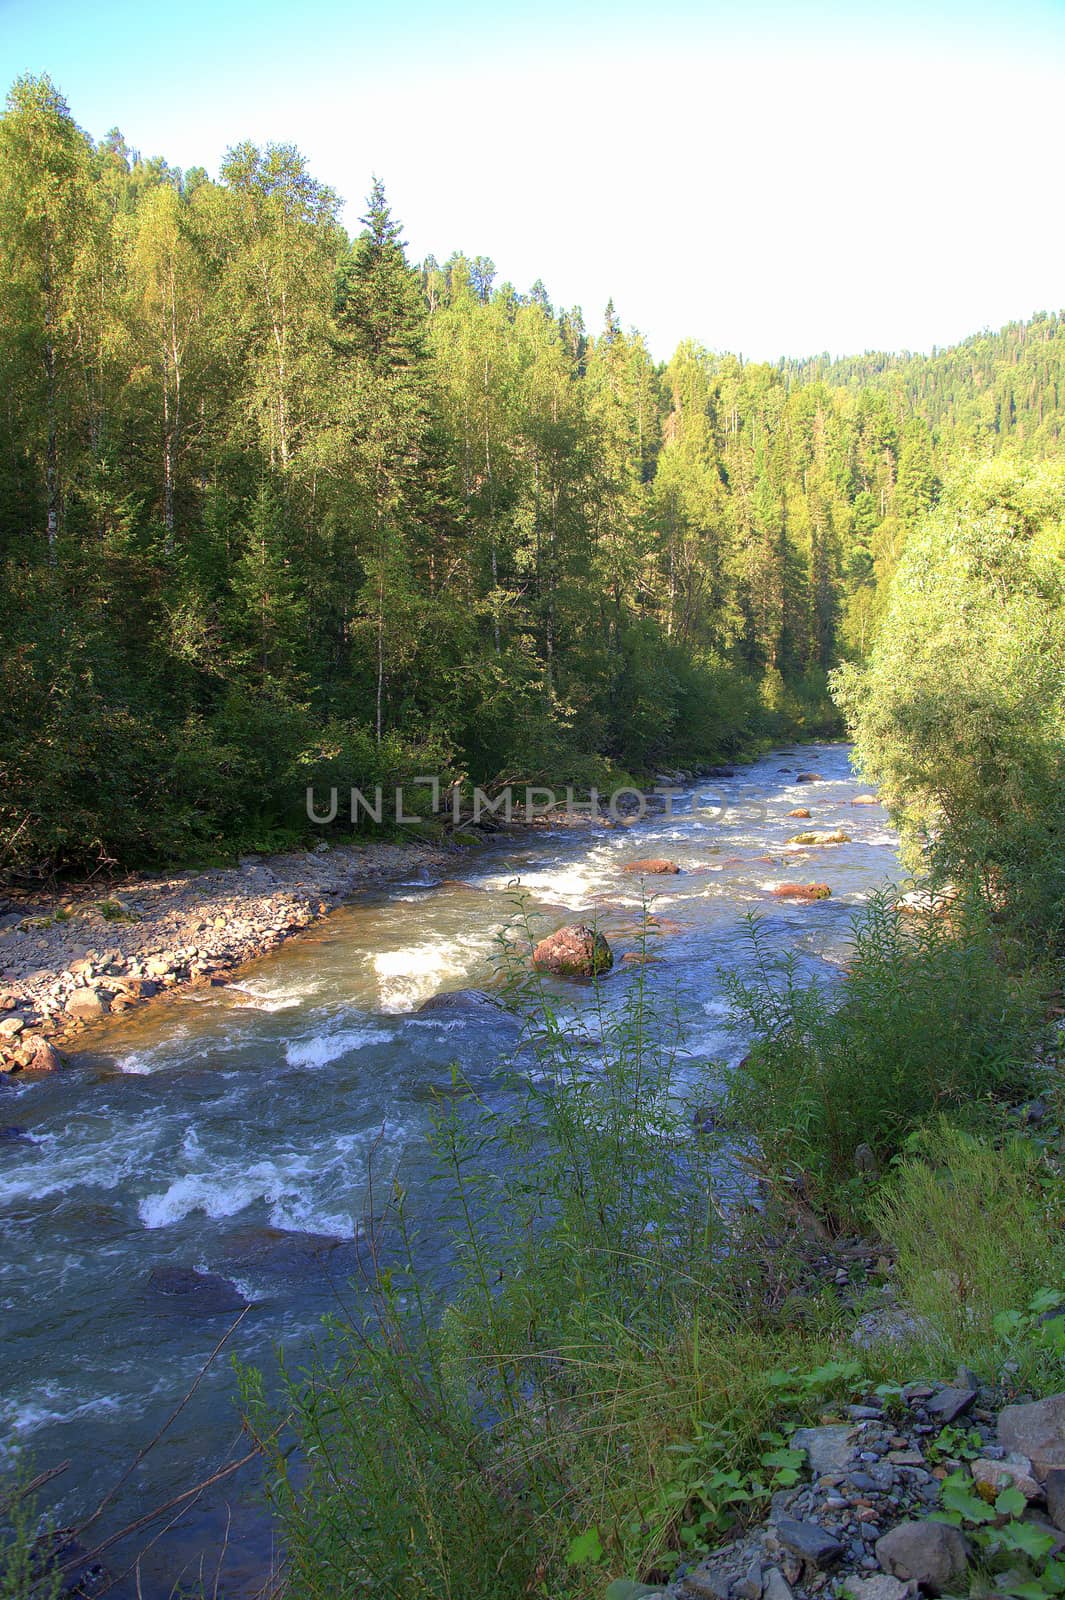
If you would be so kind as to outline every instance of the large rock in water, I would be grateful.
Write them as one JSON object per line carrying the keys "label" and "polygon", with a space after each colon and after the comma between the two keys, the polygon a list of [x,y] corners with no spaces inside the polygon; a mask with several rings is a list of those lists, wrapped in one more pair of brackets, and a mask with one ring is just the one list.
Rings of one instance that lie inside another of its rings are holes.
{"label": "large rock in water", "polygon": [[1035,1477],[1043,1483],[1051,1470],[1065,1468],[1065,1392],[1040,1401],[1010,1406],[1003,1409],[998,1418],[998,1440],[1008,1451],[1016,1452],[1030,1459]]}
{"label": "large rock in water", "polygon": [[464,1020],[496,1023],[516,1020],[498,999],[483,990],[467,989],[439,992],[428,999],[417,1009],[417,1015],[432,1015],[442,1020]]}
{"label": "large rock in water", "polygon": [[624,872],[645,875],[675,875],[679,873],[680,869],[676,863],[670,860],[662,858],[645,858],[625,865]]}
{"label": "large rock in water", "polygon": [[827,884],[821,883],[798,884],[794,883],[785,883],[772,888],[771,893],[774,898],[804,902],[823,900],[831,897],[831,889]]}
{"label": "large rock in water", "polygon": [[823,846],[850,843],[850,837],[841,829],[820,832],[814,831],[800,833],[787,840],[788,845],[813,846]]}
{"label": "large rock in water", "polygon": [[243,1310],[249,1304],[230,1281],[217,1274],[200,1272],[194,1269],[164,1264],[154,1268],[149,1272],[147,1297],[149,1309],[166,1314],[189,1315],[210,1315],[231,1314]]}
{"label": "large rock in water", "polygon": [[613,952],[604,936],[586,925],[580,924],[562,928],[540,941],[534,949],[532,959],[534,967],[558,976],[575,977],[591,977],[610,970],[613,965]]}

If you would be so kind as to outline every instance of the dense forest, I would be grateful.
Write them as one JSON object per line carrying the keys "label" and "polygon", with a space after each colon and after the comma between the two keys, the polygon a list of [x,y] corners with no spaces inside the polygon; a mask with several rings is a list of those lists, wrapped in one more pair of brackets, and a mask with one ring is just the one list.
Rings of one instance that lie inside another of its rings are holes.
{"label": "dense forest", "polygon": [[5,644],[0,669],[0,867],[184,859],[296,837],[307,783],[371,786],[432,769],[472,780],[593,781],[609,768],[636,773],[734,754],[760,739],[837,727],[825,686],[829,668],[869,652],[903,546],[957,465],[1001,452],[1038,458],[1060,453],[1065,387],[1065,334],[1051,315],[931,355],[752,364],[686,342],[662,365],[609,304],[597,328],[552,303],[542,283],[520,293],[482,256],[411,264],[382,186],[375,181],[356,237],[339,223],[340,201],[291,146],[234,145],[216,179],[132,152],[117,129],[95,144],[48,78],[21,78],[0,123],[0,565]]}

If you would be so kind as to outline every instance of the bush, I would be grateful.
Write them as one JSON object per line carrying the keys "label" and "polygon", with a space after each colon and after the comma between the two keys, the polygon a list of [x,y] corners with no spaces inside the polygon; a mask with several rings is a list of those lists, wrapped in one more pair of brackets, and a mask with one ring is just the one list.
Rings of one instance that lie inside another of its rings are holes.
{"label": "bush", "polygon": [[1062,534],[1065,523],[1065,467],[995,462],[959,478],[907,547],[896,577],[887,617],[867,669],[847,668],[836,677],[836,692],[854,735],[862,770],[881,787],[908,839],[913,863],[929,861],[941,875],[979,876],[988,901],[1039,945],[1048,931],[1055,943],[1065,938],[1065,852],[1060,831],[1065,799],[1065,575]]}
{"label": "bush", "polygon": [[755,1043],[730,1083],[732,1115],[755,1135],[770,1171],[796,1185],[807,1200],[831,1218],[849,1217],[869,1180],[858,1172],[858,1147],[868,1146],[867,1174],[894,1158],[913,1129],[941,1110],[973,1115],[980,1104],[1023,1093],[1034,1036],[1031,990],[1008,975],[997,959],[992,935],[980,911],[959,899],[950,918],[903,915],[888,892],[873,899],[856,924],[853,958],[839,988],[799,987],[794,961],[772,962],[756,919],[749,922],[753,977],[730,982],[730,993],[740,1023],[754,1031]]}
{"label": "bush", "polygon": [[[926,1344],[933,1362],[949,1374],[960,1361],[985,1374],[997,1371],[1006,1357],[1017,1355],[1015,1333],[1031,1331],[1014,1324],[1010,1309],[1027,1307],[1042,1285],[1060,1286],[1053,1303],[1060,1306],[1065,1278],[1065,1200],[1059,1174],[1033,1142],[1013,1135],[997,1145],[940,1120],[917,1135],[871,1205],[871,1220],[896,1253],[897,1289],[927,1333]],[[1028,1373],[1039,1387],[1038,1342],[1022,1339]],[[1046,1382],[1060,1389],[1060,1351]]]}

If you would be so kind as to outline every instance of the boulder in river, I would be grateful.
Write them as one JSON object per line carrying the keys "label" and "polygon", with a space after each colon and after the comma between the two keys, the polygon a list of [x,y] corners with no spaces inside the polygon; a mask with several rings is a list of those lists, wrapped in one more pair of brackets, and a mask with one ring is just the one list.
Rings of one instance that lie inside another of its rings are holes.
{"label": "boulder in river", "polygon": [[203,1316],[234,1314],[244,1309],[249,1304],[231,1282],[217,1274],[168,1264],[160,1264],[149,1271],[147,1291],[148,1309],[162,1314]]}
{"label": "boulder in river", "polygon": [[[308,1272],[325,1266],[337,1250],[344,1251],[345,1241],[336,1235],[301,1232],[270,1227],[245,1226],[235,1230],[225,1241],[224,1250],[227,1261],[237,1271],[247,1269],[285,1276],[302,1276]],[[349,1241],[345,1257],[352,1249]]]}
{"label": "boulder in river", "polygon": [[795,779],[796,783],[806,783],[824,781],[823,776],[815,772],[804,772],[797,775]]}
{"label": "boulder in river", "polygon": [[38,1034],[22,1035],[18,1042],[12,1058],[14,1066],[24,1071],[47,1073],[59,1071],[63,1064],[63,1059],[59,1052],[45,1039]]}
{"label": "boulder in river", "polygon": [[831,897],[831,889],[827,884],[821,883],[798,884],[794,883],[785,883],[774,887],[771,891],[773,898],[803,902],[819,901]]}
{"label": "boulder in river", "polygon": [[841,829],[821,832],[813,831],[800,833],[787,840],[788,845],[809,846],[824,846],[850,843],[850,837]]}
{"label": "boulder in river", "polygon": [[878,796],[870,793],[856,795],[851,800],[851,805],[858,806],[879,805],[881,802]]}
{"label": "boulder in river", "polygon": [[647,875],[677,875],[680,871],[679,866],[673,861],[663,858],[645,858],[625,865],[623,870],[628,873]]}
{"label": "boulder in river", "polygon": [[575,977],[591,977],[610,970],[613,965],[613,953],[605,937],[597,931],[583,924],[561,928],[535,945],[532,958],[534,967],[558,976]]}
{"label": "boulder in river", "polygon": [[443,1021],[456,1020],[479,1021],[497,1024],[503,1020],[516,1020],[500,1001],[485,991],[473,989],[442,991],[430,997],[418,1008],[417,1015],[431,1016]]}
{"label": "boulder in river", "polygon": [[810,810],[804,807],[798,807],[787,812],[787,817],[798,819],[809,819],[811,815]]}

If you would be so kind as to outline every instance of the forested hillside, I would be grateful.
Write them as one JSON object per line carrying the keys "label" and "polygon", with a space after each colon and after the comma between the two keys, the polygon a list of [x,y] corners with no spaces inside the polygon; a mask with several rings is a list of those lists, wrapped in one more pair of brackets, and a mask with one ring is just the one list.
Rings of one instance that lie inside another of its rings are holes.
{"label": "forested hillside", "polygon": [[0,664],[0,867],[181,858],[293,836],[307,783],[371,786],[433,769],[474,779],[593,780],[609,764],[634,772],[733,753],[759,736],[832,727],[826,669],[868,651],[901,550],[956,460],[1004,451],[1042,457],[1061,451],[1065,343],[1057,317],[1043,317],[932,355],[754,365],[686,343],[662,366],[610,306],[595,327],[552,303],[542,284],[518,293],[482,256],[412,264],[378,182],[354,239],[339,223],[340,202],[291,146],[234,145],[216,179],[137,156],[116,130],[94,144],[48,79],[20,79],[0,125],[0,572],[5,643]]}

